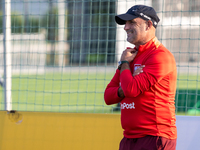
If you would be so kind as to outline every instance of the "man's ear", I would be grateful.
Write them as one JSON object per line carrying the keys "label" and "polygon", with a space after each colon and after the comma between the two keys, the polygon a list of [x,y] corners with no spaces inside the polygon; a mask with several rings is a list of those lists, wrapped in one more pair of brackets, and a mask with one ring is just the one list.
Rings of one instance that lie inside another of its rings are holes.
{"label": "man's ear", "polygon": [[152,28],[153,26],[153,25],[152,21],[148,20],[147,22],[147,26],[146,30],[148,30]]}

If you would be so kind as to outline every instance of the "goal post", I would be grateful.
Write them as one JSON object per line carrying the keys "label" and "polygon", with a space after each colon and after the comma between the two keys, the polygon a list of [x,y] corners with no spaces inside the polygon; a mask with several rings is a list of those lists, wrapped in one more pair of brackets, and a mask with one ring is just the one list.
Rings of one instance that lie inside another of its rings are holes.
{"label": "goal post", "polygon": [[4,35],[3,39],[4,55],[4,79],[3,83],[4,91],[4,109],[7,110],[12,110],[12,99],[11,95],[12,79],[12,69],[11,48],[11,1],[9,0],[3,0],[3,37]]}

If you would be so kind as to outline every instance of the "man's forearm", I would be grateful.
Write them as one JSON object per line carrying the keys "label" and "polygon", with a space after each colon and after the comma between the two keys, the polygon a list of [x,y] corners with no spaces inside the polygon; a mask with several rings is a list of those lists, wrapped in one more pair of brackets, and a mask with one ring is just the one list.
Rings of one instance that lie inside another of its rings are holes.
{"label": "man's forearm", "polygon": [[128,63],[123,63],[121,66],[120,71],[120,75],[124,70],[129,69],[130,71],[130,67]]}
{"label": "man's forearm", "polygon": [[[120,71],[120,75],[124,70],[129,69],[130,71],[129,63],[125,63],[121,64]],[[118,96],[122,98],[126,97],[125,96],[123,91],[121,87],[119,87],[118,92]]]}

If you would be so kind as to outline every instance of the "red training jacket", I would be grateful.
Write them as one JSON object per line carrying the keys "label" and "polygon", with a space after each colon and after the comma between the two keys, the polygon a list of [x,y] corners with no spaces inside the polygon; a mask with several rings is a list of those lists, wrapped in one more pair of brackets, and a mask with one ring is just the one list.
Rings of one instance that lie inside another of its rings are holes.
{"label": "red training jacket", "polygon": [[[121,123],[124,130],[124,136],[128,138],[139,138],[148,135],[165,137],[169,139],[177,139],[177,131],[175,123],[176,120],[175,115],[175,106],[174,104],[176,88],[177,73],[175,59],[171,52],[164,47],[155,37],[147,43],[139,47],[137,55],[134,59],[130,64],[131,71],[127,69],[120,74],[120,72],[117,68],[115,75],[105,89],[104,98],[107,105],[115,104],[120,102],[121,106]],[[133,73],[140,65],[145,65],[143,72],[133,77]],[[118,89],[120,84],[125,96],[124,98],[118,97]]]}

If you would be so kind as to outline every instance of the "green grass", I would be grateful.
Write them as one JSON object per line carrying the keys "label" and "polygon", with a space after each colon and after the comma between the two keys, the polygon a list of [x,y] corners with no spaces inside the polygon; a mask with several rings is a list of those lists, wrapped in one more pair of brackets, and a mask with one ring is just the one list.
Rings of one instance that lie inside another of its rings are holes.
{"label": "green grass", "polygon": [[186,89],[190,90],[191,89],[196,90],[200,89],[200,76],[192,74],[180,74],[182,75],[178,75],[177,78],[178,78],[177,81],[177,89]]}
{"label": "green grass", "polygon": [[[112,74],[107,75],[103,74],[95,74],[97,73],[87,74],[88,73],[83,74],[73,73],[74,74],[66,73],[62,74],[58,73],[53,74],[35,75],[16,75],[12,76],[12,96],[13,108],[14,110],[29,111],[45,111],[68,112],[94,112],[98,113],[103,112],[110,112],[112,106],[105,105],[103,96],[105,87],[112,77]],[[2,94],[4,92],[0,92],[0,97],[3,97]]]}
{"label": "green grass", "polygon": [[[112,113],[112,109],[117,105],[108,106],[105,104],[103,95],[106,86],[109,82],[113,75],[113,73],[88,73],[77,74],[79,73],[49,73],[37,75],[12,75],[12,94],[13,110],[24,111],[37,111],[60,112],[76,112],[99,113]],[[177,86],[176,104],[177,110],[177,115],[190,115],[187,111],[194,106],[196,102],[200,100],[200,77],[193,75],[178,75]],[[2,87],[0,87],[1,106],[0,107],[2,111],[4,108],[3,91]],[[195,116],[196,115],[200,115],[200,113],[196,112]]]}

